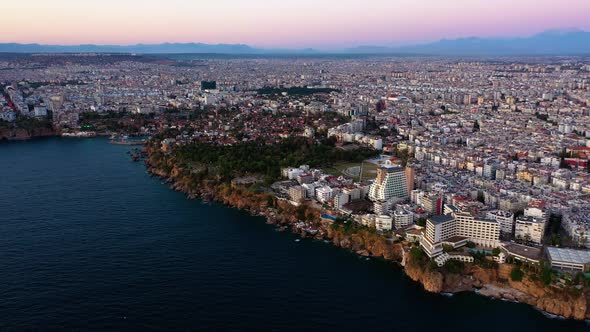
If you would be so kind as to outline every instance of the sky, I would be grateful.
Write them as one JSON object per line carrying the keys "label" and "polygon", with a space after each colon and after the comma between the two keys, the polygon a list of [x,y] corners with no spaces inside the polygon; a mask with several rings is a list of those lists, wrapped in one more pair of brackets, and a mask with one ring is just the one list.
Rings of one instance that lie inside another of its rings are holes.
{"label": "sky", "polygon": [[590,0],[287,0],[19,0],[3,3],[0,21],[0,42],[10,42],[72,45],[81,44],[109,44],[126,45],[140,43],[183,42],[224,43],[237,43],[266,48],[300,48],[311,47],[321,49],[367,45],[386,45],[391,46],[434,41],[445,38],[527,36],[550,29],[577,28],[590,32]]}

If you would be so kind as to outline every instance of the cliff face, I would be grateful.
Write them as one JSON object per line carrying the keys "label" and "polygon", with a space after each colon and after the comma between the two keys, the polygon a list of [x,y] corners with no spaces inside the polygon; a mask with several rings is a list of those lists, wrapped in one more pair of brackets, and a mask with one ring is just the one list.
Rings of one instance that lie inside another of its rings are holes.
{"label": "cliff face", "polygon": [[405,267],[405,273],[413,280],[422,284],[425,290],[435,293],[440,293],[444,291],[444,278],[443,274],[437,271],[430,271],[424,266],[418,262],[417,262],[409,255]]}
{"label": "cliff face", "polygon": [[56,134],[54,130],[49,128],[38,128],[30,130],[19,128],[16,129],[0,129],[0,140],[25,140],[33,138],[55,136]]}
{"label": "cliff face", "polygon": [[509,281],[509,286],[529,296],[522,301],[535,306],[541,310],[567,318],[582,319],[586,319],[590,314],[588,311],[588,300],[587,295],[582,292],[577,293],[549,286],[546,286],[541,283],[530,280],[530,278],[524,278],[522,282]]}
{"label": "cliff face", "polygon": [[376,234],[363,229],[364,230],[357,230],[355,233],[349,234],[344,230],[333,227],[326,227],[326,237],[332,240],[333,245],[354,251],[358,253],[363,253],[367,256],[379,257],[388,260],[392,260],[401,261],[401,252],[399,248],[388,243],[385,238]]}
{"label": "cliff face", "polygon": [[[538,281],[534,281],[527,277],[520,281],[504,280],[499,278],[499,273],[498,269],[486,269],[476,266],[471,266],[460,274],[444,274],[444,292],[454,292],[467,291],[478,289],[481,295],[499,299],[503,299],[525,303],[532,305],[543,311],[556,315],[579,320],[586,319],[590,313],[588,310],[588,302],[587,295],[582,292],[575,293],[569,292],[563,289],[547,286]],[[505,265],[501,268],[507,270],[512,270],[512,265]]]}
{"label": "cliff face", "polygon": [[[320,222],[320,211],[308,206],[295,207],[287,202],[278,200],[271,195],[254,193],[245,189],[220,183],[214,180],[196,177],[193,173],[176,165],[171,159],[148,148],[148,165],[151,173],[165,179],[172,184],[173,189],[184,192],[190,197],[198,197],[218,201],[233,207],[246,210],[253,214],[267,216],[269,221],[284,229],[290,228],[304,236],[310,236],[293,225],[304,218],[317,229],[316,238],[330,240],[335,246],[351,250],[360,255],[377,257],[401,263],[403,252],[401,244],[391,244],[386,238],[366,229],[348,229],[344,227]],[[573,319],[590,319],[588,294],[581,292],[573,293],[551,288],[527,278],[520,282],[506,280],[506,273],[513,268],[509,265],[504,265],[499,269],[493,268],[487,269],[474,265],[468,265],[460,274],[450,273],[444,270],[432,270],[423,262],[416,261],[407,253],[404,272],[413,280],[422,284],[426,291],[437,293],[446,292],[453,293],[478,290],[481,295],[494,298],[511,300],[527,303],[549,313]]]}

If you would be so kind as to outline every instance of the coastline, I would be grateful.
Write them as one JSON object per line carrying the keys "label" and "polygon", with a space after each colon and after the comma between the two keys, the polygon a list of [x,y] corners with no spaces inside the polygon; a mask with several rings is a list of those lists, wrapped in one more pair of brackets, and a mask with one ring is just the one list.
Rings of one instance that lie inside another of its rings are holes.
{"label": "coastline", "polygon": [[409,278],[421,284],[427,292],[442,294],[453,294],[463,292],[475,292],[482,296],[502,300],[528,304],[545,313],[567,319],[584,320],[590,319],[589,294],[582,291],[578,293],[568,292],[552,286],[545,286],[539,281],[532,280],[527,276],[521,281],[513,281],[506,277],[513,266],[506,263],[497,268],[485,268],[475,265],[466,267],[461,273],[452,273],[442,270],[431,269],[428,265],[415,260],[410,253],[408,243],[393,243],[384,237],[364,228],[351,228],[339,227],[320,218],[322,211],[308,205],[294,206],[269,194],[254,193],[243,187],[196,178],[193,173],[177,165],[169,157],[162,160],[155,160],[153,148],[146,147],[147,156],[146,165],[149,173],[162,179],[174,190],[185,193],[188,198],[219,202],[227,206],[244,210],[255,216],[267,217],[267,223],[275,225],[282,231],[290,230],[304,238],[309,237],[330,242],[334,246],[353,251],[360,256],[381,258],[398,264]]}
{"label": "coastline", "polygon": [[0,141],[22,141],[39,138],[44,138],[58,136],[58,133],[54,129],[44,128],[38,128],[29,130],[21,128],[12,128],[10,129],[0,129]]}

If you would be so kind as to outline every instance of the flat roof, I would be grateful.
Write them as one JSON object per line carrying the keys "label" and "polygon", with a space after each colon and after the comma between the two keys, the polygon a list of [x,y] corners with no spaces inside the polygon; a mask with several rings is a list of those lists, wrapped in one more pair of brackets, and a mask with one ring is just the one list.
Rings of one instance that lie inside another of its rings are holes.
{"label": "flat roof", "polygon": [[457,243],[468,239],[467,237],[459,236],[453,236],[449,238],[441,242]]}
{"label": "flat roof", "polygon": [[580,250],[563,248],[551,247],[547,247],[547,251],[552,262],[553,261],[564,262],[568,263],[581,264],[590,264],[590,250]]}
{"label": "flat roof", "polygon": [[540,248],[532,247],[527,246],[514,243],[505,243],[503,246],[506,251],[510,254],[525,257],[525,258],[538,261],[542,255],[542,251]]}
{"label": "flat roof", "polygon": [[442,223],[450,221],[454,219],[451,215],[440,215],[436,216],[430,217],[427,219],[436,224]]}

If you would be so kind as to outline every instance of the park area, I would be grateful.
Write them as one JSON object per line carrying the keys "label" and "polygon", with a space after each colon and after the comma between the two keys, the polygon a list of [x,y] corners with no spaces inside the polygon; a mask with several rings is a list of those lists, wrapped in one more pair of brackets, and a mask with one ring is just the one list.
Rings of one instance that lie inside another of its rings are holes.
{"label": "park area", "polygon": [[328,174],[331,174],[337,176],[343,176],[351,178],[355,181],[359,181],[360,177],[361,167],[362,169],[362,180],[373,180],[376,176],[378,165],[369,161],[365,161],[361,163],[352,163],[348,162],[338,163],[335,164],[331,167],[324,168],[323,171]]}

